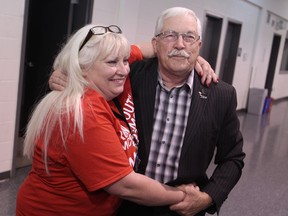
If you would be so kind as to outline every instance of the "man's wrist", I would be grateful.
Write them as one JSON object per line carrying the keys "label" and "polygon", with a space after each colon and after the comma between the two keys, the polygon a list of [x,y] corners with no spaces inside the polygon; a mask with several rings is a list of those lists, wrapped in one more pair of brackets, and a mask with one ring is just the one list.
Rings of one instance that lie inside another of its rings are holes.
{"label": "man's wrist", "polygon": [[205,208],[209,208],[210,206],[214,205],[214,201],[213,200],[211,196],[210,198],[210,195],[205,192],[203,192],[203,199],[205,204]]}

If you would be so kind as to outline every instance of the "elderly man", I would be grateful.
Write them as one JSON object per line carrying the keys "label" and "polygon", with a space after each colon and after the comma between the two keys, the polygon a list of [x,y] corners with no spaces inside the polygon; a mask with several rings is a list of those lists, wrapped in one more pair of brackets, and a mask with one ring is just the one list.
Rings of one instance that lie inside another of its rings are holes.
{"label": "elderly man", "polygon": [[[139,165],[139,172],[164,183],[171,185],[178,185],[190,183],[195,184],[195,190],[185,191],[194,198],[169,207],[151,207],[137,206],[131,203],[124,203],[119,214],[120,215],[205,215],[205,212],[213,213],[218,212],[223,202],[227,199],[228,195],[240,178],[244,164],[243,139],[239,127],[239,122],[236,112],[237,102],[235,88],[221,81],[216,86],[213,82],[209,88],[202,85],[200,77],[194,69],[201,46],[201,24],[194,12],[185,8],[176,7],[165,10],[157,20],[154,37],[152,41],[154,51],[157,57],[146,61],[138,61],[131,65],[130,75],[135,107],[136,121],[140,139],[138,154],[141,161]],[[216,150],[215,161],[216,167],[211,177],[207,176],[206,172]]]}
{"label": "elderly man", "polygon": [[[213,83],[208,88],[201,83],[201,79],[196,70],[196,63],[202,43],[201,38],[201,24],[194,12],[188,9],[176,7],[168,9],[162,13],[156,23],[155,37],[151,40],[156,58],[149,59],[144,61],[138,61],[131,65],[130,78],[135,107],[136,120],[139,137],[139,146],[138,153],[139,159],[138,172],[142,173],[163,183],[178,186],[184,184],[191,184],[195,185],[194,189],[183,186],[180,187],[189,195],[181,202],[173,206],[155,207],[147,207],[134,204],[125,201],[122,206],[118,215],[153,215],[157,216],[176,215],[205,215],[205,212],[214,213],[219,211],[222,204],[227,199],[228,195],[240,178],[244,164],[243,139],[239,127],[239,122],[236,112],[237,102],[235,88],[221,81],[217,84]],[[216,167],[211,177],[207,177],[206,172],[215,152]],[[61,85],[65,85],[65,76],[63,81],[57,84],[50,79],[50,86],[54,89],[61,89]]]}

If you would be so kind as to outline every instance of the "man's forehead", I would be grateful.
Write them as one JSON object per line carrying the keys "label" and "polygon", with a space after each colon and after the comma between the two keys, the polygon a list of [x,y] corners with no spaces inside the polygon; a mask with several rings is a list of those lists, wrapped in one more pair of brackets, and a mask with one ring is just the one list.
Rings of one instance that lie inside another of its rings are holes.
{"label": "man's forehead", "polygon": [[191,31],[196,31],[197,29],[197,23],[196,18],[190,15],[177,15],[179,16],[168,17],[164,20],[163,27],[162,31],[163,30],[171,30],[176,31],[181,30],[186,32]]}
{"label": "man's forehead", "polygon": [[173,31],[177,32],[182,33],[192,32],[197,33],[197,28],[192,26],[175,26],[170,25],[166,26],[163,26],[163,30],[162,28],[161,32],[166,31]]}

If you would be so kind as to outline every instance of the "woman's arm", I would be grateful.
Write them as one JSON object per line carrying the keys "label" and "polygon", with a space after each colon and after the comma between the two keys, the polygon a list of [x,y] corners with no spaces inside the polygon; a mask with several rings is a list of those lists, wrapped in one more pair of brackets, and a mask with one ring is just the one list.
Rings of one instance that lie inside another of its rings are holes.
{"label": "woman's arm", "polygon": [[158,182],[157,181],[140,174],[132,172],[126,176],[118,181],[104,188],[108,193],[112,194],[124,199],[143,205],[150,206],[154,206],[169,205],[183,201],[186,195],[184,192],[176,188],[165,185]]}
{"label": "woman's arm", "polygon": [[135,45],[141,50],[141,51],[143,58],[147,58],[146,59],[155,57],[155,55],[152,44],[149,40],[149,42],[142,42]]}
{"label": "woman's arm", "polygon": [[[204,84],[206,83],[207,86],[209,86],[213,80],[214,83],[218,83],[218,77],[215,73],[211,66],[203,57],[199,56],[198,55],[197,60],[195,67],[196,72],[201,76],[201,83]],[[151,58],[155,57],[155,54],[151,42],[141,42],[143,43],[139,43],[133,47],[133,44],[131,47],[130,63],[132,63],[137,60],[142,60],[142,58]]]}
{"label": "woman's arm", "polygon": [[211,66],[203,57],[199,56],[198,55],[195,67],[196,72],[201,76],[201,83],[203,84],[207,83],[206,84],[208,87],[211,83],[212,80],[214,83],[218,83],[218,77],[215,73]]}
{"label": "woman's arm", "polygon": [[[197,71],[202,78],[201,79],[202,84],[207,84],[205,85],[209,86],[213,80],[214,83],[218,83],[218,77],[214,72],[210,65],[205,59],[200,56],[198,56],[196,65],[195,66],[196,71]],[[131,51],[129,61],[130,64],[134,62],[134,61],[141,60],[144,58],[150,58],[154,57],[154,53],[151,42],[147,43],[140,43],[137,45],[132,45],[131,47]],[[60,91],[64,89],[66,87],[67,83],[67,78],[65,74],[61,73],[61,71],[57,70],[55,70],[51,75],[49,79],[49,88],[52,90],[56,90]]]}

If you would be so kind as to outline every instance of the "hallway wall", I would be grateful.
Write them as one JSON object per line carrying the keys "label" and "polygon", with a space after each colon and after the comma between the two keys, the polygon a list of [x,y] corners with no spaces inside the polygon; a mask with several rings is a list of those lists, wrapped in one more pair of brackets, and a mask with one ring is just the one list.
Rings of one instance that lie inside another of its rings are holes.
{"label": "hallway wall", "polygon": [[0,150],[0,173],[11,170],[12,165],[14,141],[15,125],[18,85],[19,77],[22,40],[22,34],[24,15],[24,9],[25,1],[21,0],[1,0],[0,5],[0,81]]}
{"label": "hallway wall", "polygon": [[[277,62],[273,90],[271,96],[276,99],[282,98],[288,96],[288,85],[284,84],[288,82],[288,74],[279,74],[282,54],[288,26],[287,24],[288,14],[284,12],[288,10],[288,1],[278,1],[276,5],[272,0],[258,1],[260,0],[220,0],[216,1],[212,0],[194,0],[190,1],[184,0],[158,0],[156,5],[154,0],[140,1],[142,0],[124,0],[116,2],[112,0],[100,1],[102,0],[95,0],[94,5],[92,22],[106,24],[118,24],[122,28],[124,33],[132,43],[144,41],[150,41],[153,36],[155,22],[160,13],[167,8],[175,6],[181,6],[190,8],[195,11],[202,23],[204,35],[205,33],[205,18],[206,14],[214,15],[223,19],[223,24],[216,68],[215,72],[219,74],[221,63],[221,57],[225,40],[225,35],[227,28],[227,23],[231,21],[242,24],[241,35],[239,45],[242,51],[240,56],[237,57],[233,84],[237,90],[238,104],[237,109],[243,109],[247,108],[247,101],[249,88],[264,88],[274,33],[281,35],[281,41],[278,61]],[[279,20],[283,20],[285,23],[285,29],[277,29],[276,25]],[[267,18],[268,14],[272,15],[270,20],[267,24]]]}
{"label": "hallway wall", "polygon": [[[93,16],[92,23],[112,24],[116,24],[120,26],[125,34],[132,43],[144,41],[150,41],[153,35],[155,22],[160,12],[169,7],[176,6],[181,6],[193,9],[197,13],[202,23],[205,34],[205,20],[206,14],[210,14],[223,18],[223,25],[217,62],[215,71],[219,74],[222,53],[228,21],[233,21],[242,24],[242,29],[239,46],[242,50],[241,55],[237,57],[233,84],[237,90],[238,102],[238,109],[245,109],[247,106],[248,91],[250,87],[264,88],[267,71],[273,36],[275,33],[281,36],[281,41],[278,61],[277,62],[272,95],[276,99],[282,98],[288,96],[288,74],[279,74],[281,59],[288,26],[287,22],[288,18],[288,1],[279,0],[276,5],[274,0],[165,0],[116,0],[94,0]],[[25,0],[1,0],[0,7],[0,82],[0,174],[11,170],[13,158],[13,152],[15,128],[15,121],[17,100],[18,82],[20,75],[20,63],[25,4]],[[283,29],[277,29],[275,24],[281,19],[285,24]],[[268,13],[272,18],[267,22]]]}

